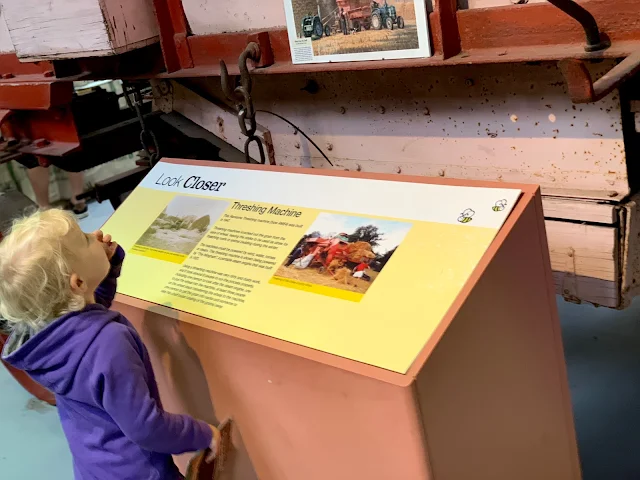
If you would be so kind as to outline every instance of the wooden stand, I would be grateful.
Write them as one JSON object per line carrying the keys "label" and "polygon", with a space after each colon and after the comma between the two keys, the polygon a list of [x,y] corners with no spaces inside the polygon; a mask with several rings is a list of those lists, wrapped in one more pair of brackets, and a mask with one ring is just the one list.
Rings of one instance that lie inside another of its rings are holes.
{"label": "wooden stand", "polygon": [[[521,199],[437,329],[405,376],[216,322],[208,330],[186,322],[191,315],[119,295],[115,307],[134,323],[150,350],[164,403],[169,411],[189,413],[212,423],[229,416],[234,420],[233,440],[235,449],[223,478],[243,480],[572,480],[581,478],[564,358],[547,247],[539,190],[531,185],[500,185],[522,189]],[[484,186],[475,182],[419,179],[415,181],[463,185]],[[353,176],[360,175],[336,171],[335,175]]]}

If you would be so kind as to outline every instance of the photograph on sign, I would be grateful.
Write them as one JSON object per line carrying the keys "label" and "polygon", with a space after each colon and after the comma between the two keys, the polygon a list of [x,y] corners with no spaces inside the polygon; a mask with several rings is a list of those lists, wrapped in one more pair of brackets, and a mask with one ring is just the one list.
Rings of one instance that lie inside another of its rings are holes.
{"label": "photograph on sign", "polygon": [[430,56],[425,8],[422,0],[285,0],[285,6],[293,63],[304,63],[425,57]]}
{"label": "photograph on sign", "polygon": [[204,237],[211,227],[219,218],[229,206],[229,202],[189,196],[176,196],[168,204],[139,239],[136,243],[133,253],[158,255],[159,259],[174,261],[180,258],[186,258]]}
{"label": "photograph on sign", "polygon": [[[320,213],[308,230],[301,238],[274,275],[275,283],[287,287],[296,288],[310,284],[330,288],[305,290],[332,296],[333,289],[341,289],[364,294],[381,272],[412,226],[410,223],[327,213]],[[361,297],[346,297],[338,295],[338,297],[358,301]],[[281,282],[282,278],[290,281]]]}

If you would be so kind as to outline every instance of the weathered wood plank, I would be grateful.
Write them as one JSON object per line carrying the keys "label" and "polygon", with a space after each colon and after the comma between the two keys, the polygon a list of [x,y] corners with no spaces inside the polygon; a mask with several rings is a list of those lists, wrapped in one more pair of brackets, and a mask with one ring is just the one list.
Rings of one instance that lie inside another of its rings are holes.
{"label": "weathered wood plank", "polygon": [[554,281],[557,294],[562,296],[567,301],[577,303],[588,302],[600,306],[612,308],[619,308],[621,305],[620,293],[618,283],[604,280],[572,275],[566,272],[553,272]]}
{"label": "weathered wood plank", "polygon": [[157,41],[157,25],[150,0],[57,0],[47,2],[40,0],[24,0],[19,2],[11,1],[3,3],[3,10],[12,43],[18,56],[25,60],[53,59],[86,56],[110,55],[149,44]]}
{"label": "weathered wood plank", "polygon": [[613,227],[586,225],[556,221],[545,221],[546,226],[552,266],[553,270],[559,272],[567,272],[575,276],[581,276],[616,282],[618,278],[617,251],[617,243],[618,229]]}
{"label": "weathered wood plank", "polygon": [[545,218],[571,220],[583,222],[606,224],[613,224],[617,221],[616,206],[612,204],[593,200],[566,198],[543,196],[542,200]]}
{"label": "weathered wood plank", "polygon": [[0,5],[0,53],[12,53],[15,51],[8,28],[6,22],[4,10]]}

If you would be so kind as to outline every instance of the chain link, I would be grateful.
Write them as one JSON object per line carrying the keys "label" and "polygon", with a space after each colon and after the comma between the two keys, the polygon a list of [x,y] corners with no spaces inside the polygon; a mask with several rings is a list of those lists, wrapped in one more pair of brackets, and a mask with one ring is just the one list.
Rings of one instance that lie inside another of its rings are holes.
{"label": "chain link", "polygon": [[220,62],[221,68],[221,85],[224,92],[228,99],[235,103],[238,114],[238,121],[241,132],[247,137],[244,147],[245,159],[246,163],[251,163],[252,159],[249,152],[251,143],[256,143],[258,150],[261,164],[266,164],[266,158],[261,138],[256,135],[257,125],[255,118],[256,113],[251,95],[252,85],[252,80],[246,63],[250,59],[256,62],[260,60],[261,52],[257,43],[250,42],[239,58],[240,84],[234,88],[231,86],[230,79],[226,65],[223,60]]}
{"label": "chain link", "polygon": [[128,82],[123,82],[124,97],[129,108],[135,112],[141,127],[140,138],[141,145],[147,156],[149,158],[150,166],[153,167],[161,157],[160,147],[154,132],[147,126],[141,109],[143,104],[142,95],[138,86]]}

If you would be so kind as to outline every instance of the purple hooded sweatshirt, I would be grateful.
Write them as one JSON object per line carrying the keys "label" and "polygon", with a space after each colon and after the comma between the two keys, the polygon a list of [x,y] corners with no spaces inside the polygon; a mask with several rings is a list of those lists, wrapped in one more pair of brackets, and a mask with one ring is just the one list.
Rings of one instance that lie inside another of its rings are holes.
{"label": "purple hooded sweatshirt", "polygon": [[148,353],[137,332],[125,317],[116,312],[108,310],[115,296],[117,280],[125,252],[119,247],[111,262],[111,271],[96,292],[96,304],[89,305],[82,310],[64,315],[37,332],[15,328],[3,350],[2,357],[6,362],[26,372],[35,380],[55,394],[61,423],[72,452],[76,480],[175,480],[181,477],[170,455],[206,449],[212,441],[212,432],[207,424],[184,415],[169,414],[162,409],[157,386]]}

